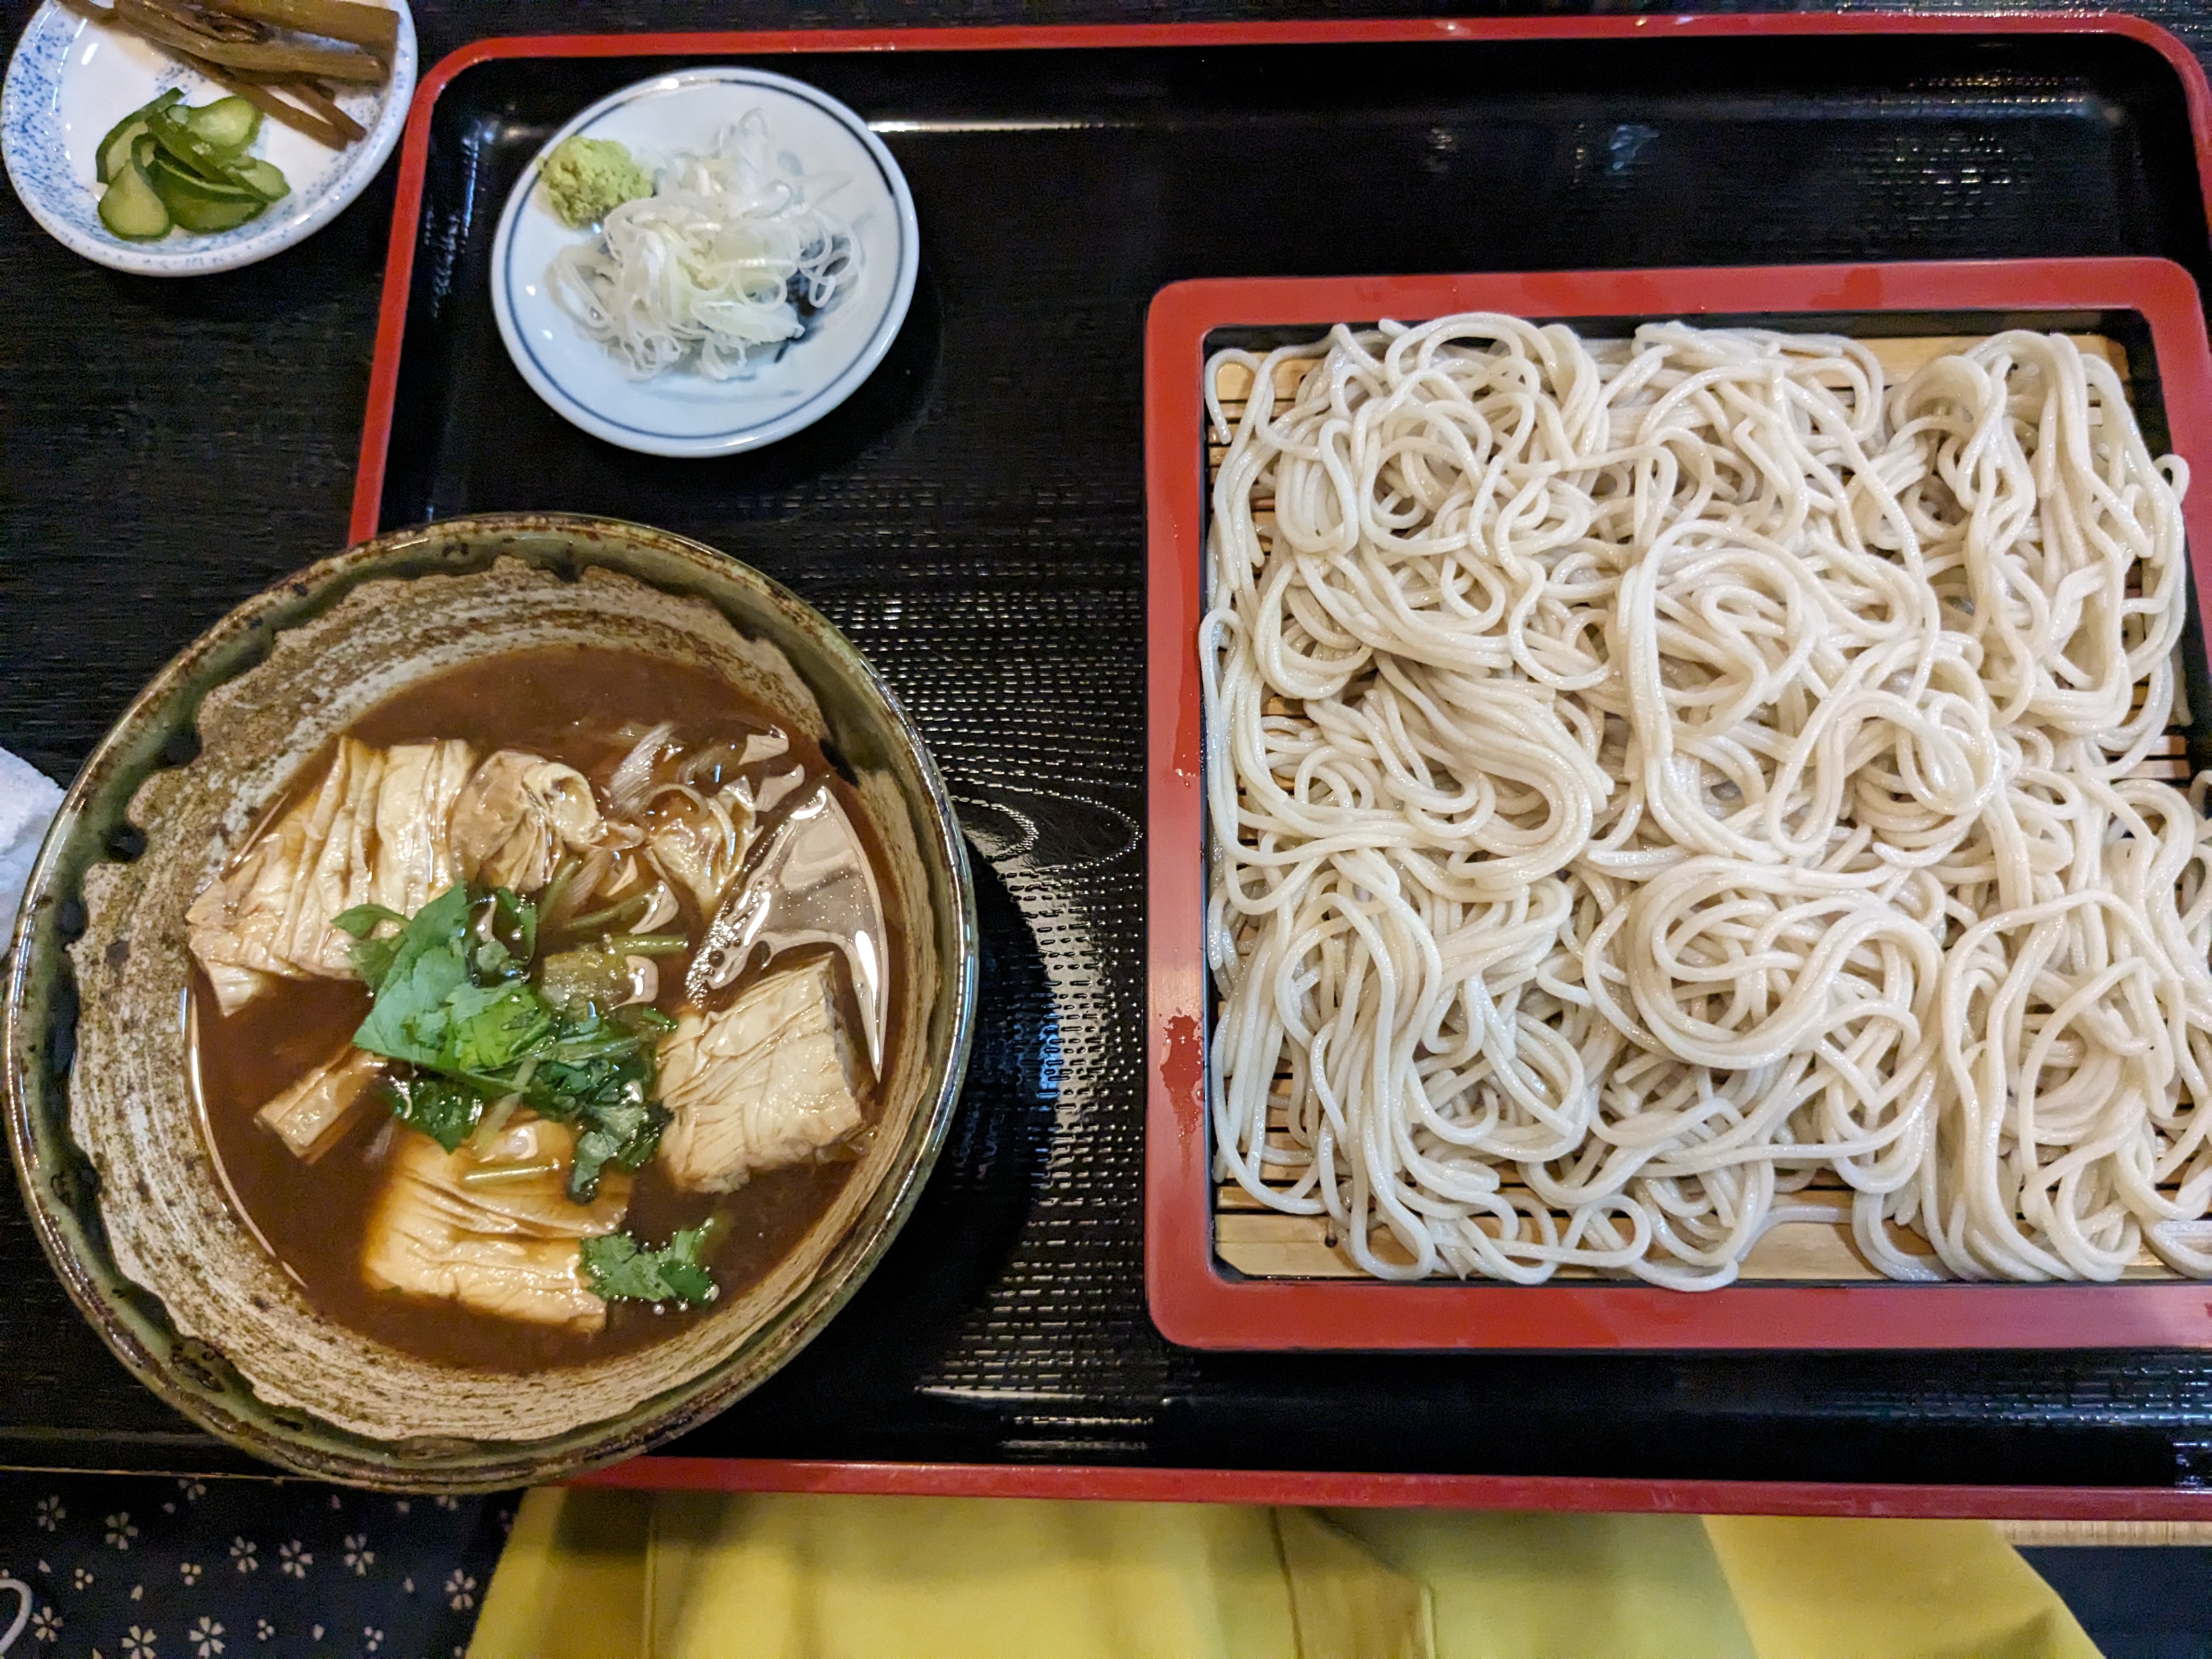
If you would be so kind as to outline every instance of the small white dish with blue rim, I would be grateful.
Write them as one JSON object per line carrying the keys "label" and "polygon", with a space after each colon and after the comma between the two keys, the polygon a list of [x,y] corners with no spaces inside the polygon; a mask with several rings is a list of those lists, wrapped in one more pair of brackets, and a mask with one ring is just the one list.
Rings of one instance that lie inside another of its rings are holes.
{"label": "small white dish with blue rim", "polygon": [[204,235],[174,229],[157,241],[128,241],[109,231],[99,219],[94,149],[116,122],[171,87],[181,88],[188,103],[202,104],[226,92],[151,43],[83,17],[54,0],[46,0],[21,37],[0,90],[0,149],[15,192],[40,226],[72,251],[111,268],[142,275],[182,276],[228,270],[258,261],[300,242],[337,216],[374,178],[398,140],[416,79],[416,42],[405,0],[381,0],[399,13],[398,39],[388,79],[381,87],[344,91],[336,100],[367,136],[338,151],[273,120],[264,120],[252,151],[283,171],[290,192],[260,216],[231,230]]}
{"label": "small white dish with blue rim", "polygon": [[[495,313],[502,339],[520,374],[550,407],[580,428],[628,449],[665,457],[712,457],[754,449],[803,429],[842,404],[882,362],[906,316],[917,276],[919,249],[915,215],[907,181],[885,146],[855,112],[817,89],[783,76],[732,65],[673,71],[630,86],[590,106],[551,137],[507,198],[493,245],[490,278]],[[622,143],[650,173],[668,155],[709,150],[720,134],[757,111],[766,119],[780,167],[793,175],[838,181],[829,202],[855,245],[854,270],[823,309],[803,317],[804,331],[727,380],[712,380],[687,363],[643,380],[630,377],[610,349],[586,336],[554,295],[547,271],[562,250],[598,237],[597,227],[572,230],[552,210],[538,166],[558,143],[575,135]]]}

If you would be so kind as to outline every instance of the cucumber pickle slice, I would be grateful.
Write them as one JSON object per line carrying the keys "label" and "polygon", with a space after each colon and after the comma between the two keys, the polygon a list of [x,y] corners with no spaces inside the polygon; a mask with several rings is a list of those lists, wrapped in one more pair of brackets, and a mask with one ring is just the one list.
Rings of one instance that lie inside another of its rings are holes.
{"label": "cucumber pickle slice", "polygon": [[214,145],[201,137],[190,123],[187,113],[173,108],[154,112],[147,117],[147,130],[167,156],[182,168],[211,182],[229,185],[237,183],[232,175],[236,155]]}
{"label": "cucumber pickle slice", "polygon": [[217,151],[237,156],[249,145],[259,131],[263,113],[241,96],[227,96],[204,106],[179,112],[193,133]]}
{"label": "cucumber pickle slice", "polygon": [[113,234],[129,240],[153,240],[167,234],[172,227],[171,214],[135,154],[125,156],[100,198],[97,210],[101,222]]}
{"label": "cucumber pickle slice", "polygon": [[244,152],[261,130],[262,112],[241,97],[227,97],[194,109],[173,88],[125,117],[101,140],[95,170],[107,187],[99,204],[101,220],[117,235],[137,240],[155,240],[174,227],[203,234],[231,229],[262,214],[270,204],[289,194],[289,182],[272,163]]}
{"label": "cucumber pickle slice", "polygon": [[267,161],[254,157],[245,157],[234,166],[234,173],[239,183],[267,203],[276,202],[289,193],[289,185],[281,171]]}
{"label": "cucumber pickle slice", "polygon": [[96,180],[103,185],[110,181],[128,159],[131,140],[146,130],[147,118],[155,111],[165,109],[181,100],[182,93],[173,88],[119,120],[101,140],[95,153]]}
{"label": "cucumber pickle slice", "polygon": [[259,196],[245,188],[204,180],[176,164],[168,155],[155,155],[148,172],[154,188],[173,221],[185,230],[204,234],[231,229],[265,211],[267,203]]}

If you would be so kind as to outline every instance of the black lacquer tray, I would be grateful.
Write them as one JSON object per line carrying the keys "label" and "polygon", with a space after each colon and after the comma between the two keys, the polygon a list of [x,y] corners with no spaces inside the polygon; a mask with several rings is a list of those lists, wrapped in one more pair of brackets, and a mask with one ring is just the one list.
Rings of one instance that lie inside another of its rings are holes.
{"label": "black lacquer tray", "polygon": [[[787,582],[842,626],[898,690],[947,773],[975,852],[986,951],[975,1059],[951,1141],[917,1214],[876,1276],[829,1331],[769,1385],[627,1478],[712,1484],[1634,1505],[2185,1513],[2212,1466],[2212,1364],[2183,1353],[1425,1356],[1201,1354],[1169,1346],[1147,1319],[1143,1266],[1145,647],[1142,349],[1146,307],[1161,285],[1184,277],[2151,254],[2208,276],[2207,222],[2185,63],[2155,32],[2001,21],[1655,16],[1557,23],[1253,27],[801,37],[574,37],[472,47],[427,79],[400,180],[387,294],[355,524],[361,533],[464,512],[540,507],[630,517],[701,538]],[[819,85],[873,123],[911,181],[923,232],[921,279],[906,329],[869,385],[815,428],[758,453],[703,463],[636,457],[572,429],[530,392],[499,343],[485,275],[499,207],[543,138],[605,92],[676,64],[749,60]],[[143,602],[44,574],[0,588],[0,740],[72,766],[139,679],[238,595],[330,547],[277,535],[225,559],[211,502]],[[222,1467],[229,1459],[140,1399],[45,1285],[0,1310],[0,1343],[43,1345],[26,1396],[0,1387],[0,1460]],[[0,1271],[43,1275],[9,1192],[0,1194]],[[138,295],[136,314],[193,316],[193,301]],[[1869,1483],[2011,1491],[1881,1494]],[[359,272],[315,268],[352,295]]]}

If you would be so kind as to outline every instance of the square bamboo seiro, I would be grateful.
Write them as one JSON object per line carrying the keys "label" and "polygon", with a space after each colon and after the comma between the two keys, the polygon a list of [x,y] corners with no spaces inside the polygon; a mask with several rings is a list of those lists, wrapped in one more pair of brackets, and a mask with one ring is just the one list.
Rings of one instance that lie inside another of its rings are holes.
{"label": "square bamboo seiro", "polygon": [[[1214,474],[1226,456],[1207,404],[1233,425],[1255,389],[1252,362],[1274,348],[1322,339],[1334,324],[1417,323],[1474,311],[1568,325],[1586,340],[1625,339],[1646,322],[1844,336],[1864,344],[1893,388],[1925,363],[2008,330],[2061,334],[2115,370],[2154,455],[2178,454],[2200,481],[2182,499],[2191,615],[2178,650],[2174,720],[2150,739],[2128,777],[2185,786],[2212,747],[2196,596],[2212,569],[2212,364],[2195,284],[2178,265],[2147,258],[1438,276],[1200,281],[1164,289],[1150,311],[1146,363],[1149,550],[1150,879],[1146,1273],[1152,1312],[1165,1335],[1190,1346],[1236,1349],[2046,1347],[2212,1345],[2212,1286],[2181,1277],[2146,1248],[2110,1283],[2001,1284],[1940,1278],[1928,1243],[1902,1226],[1887,1230],[1898,1258],[1885,1274],[1853,1234],[1850,1188],[1826,1171],[1777,1200],[1787,1212],[1751,1243],[1731,1283],[1696,1292],[1571,1265],[1530,1285],[1439,1270],[1417,1279],[1380,1278],[1357,1262],[1342,1226],[1324,1214],[1290,1213],[1249,1190],[1279,1191],[1305,1157],[1285,1111],[1286,1078],[1274,1084],[1262,1143],[1291,1162],[1247,1161],[1248,1182],[1232,1180],[1209,1102],[1210,1049],[1224,994],[1207,967],[1207,765],[1226,763],[1207,730],[1199,642]],[[1404,1246],[1379,1226],[1367,1234],[1369,1261],[1389,1272],[1413,1263]],[[1288,404],[1309,363],[1277,362],[1276,407]],[[1255,501],[1255,533],[1265,545],[1273,534],[1270,502]],[[1543,1207],[1526,1191],[1512,1194],[1525,1214]],[[1899,1282],[1899,1263],[1926,1282]]]}

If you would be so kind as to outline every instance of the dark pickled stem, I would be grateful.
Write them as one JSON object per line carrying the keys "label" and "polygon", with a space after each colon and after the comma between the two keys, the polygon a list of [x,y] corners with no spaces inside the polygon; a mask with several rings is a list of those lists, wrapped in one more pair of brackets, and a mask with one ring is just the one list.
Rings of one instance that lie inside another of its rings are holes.
{"label": "dark pickled stem", "polygon": [[348,143],[364,137],[366,131],[334,102],[331,88],[326,83],[313,79],[296,79],[282,83],[311,111],[344,134]]}
{"label": "dark pickled stem", "polygon": [[333,106],[329,107],[335,120],[329,120],[278,95],[280,87],[304,95],[301,84],[286,77],[265,78],[251,76],[191,53],[179,53],[182,61],[228,91],[246,99],[265,115],[333,149],[341,149],[364,135],[364,130]]}
{"label": "dark pickled stem", "polygon": [[269,40],[271,32],[260,24],[242,16],[224,15],[187,0],[149,0],[180,26],[210,40],[240,44],[258,43]]}
{"label": "dark pickled stem", "polygon": [[[267,39],[268,30],[244,18],[208,15],[194,8],[163,6],[162,13],[176,29],[204,41],[258,42]],[[67,9],[102,25],[143,34],[146,33],[137,24],[143,13],[125,3],[101,6],[91,0],[62,0]]]}
{"label": "dark pickled stem", "polygon": [[[240,53],[265,42],[269,32],[258,22],[179,6],[158,6],[147,0],[119,0],[112,6],[101,6],[94,0],[63,0],[68,9],[103,26],[118,27],[168,48],[185,64],[231,93],[245,98],[265,115],[332,149],[341,149],[365,136],[365,130],[335,104],[327,88],[292,69],[257,68],[237,61]],[[349,58],[361,54],[325,52],[323,58]],[[296,104],[278,94],[286,90],[302,101]]]}
{"label": "dark pickled stem", "polygon": [[357,50],[298,46],[271,40],[243,41],[222,38],[214,29],[198,23],[193,13],[164,0],[114,0],[113,16],[133,31],[164,46],[237,69],[318,76],[346,82],[380,83],[386,75],[386,66],[372,55]]}
{"label": "dark pickled stem", "polygon": [[357,3],[353,0],[207,0],[208,6],[235,17],[338,40],[364,47],[388,59],[397,49],[398,12],[386,7]]}

